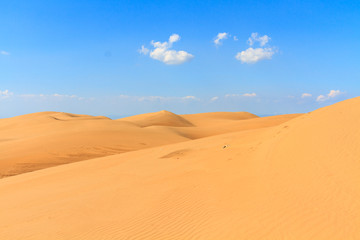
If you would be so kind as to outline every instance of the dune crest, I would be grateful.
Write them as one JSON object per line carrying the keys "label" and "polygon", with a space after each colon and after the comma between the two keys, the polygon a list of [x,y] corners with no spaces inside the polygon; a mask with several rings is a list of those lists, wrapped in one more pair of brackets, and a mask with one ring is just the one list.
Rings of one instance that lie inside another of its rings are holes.
{"label": "dune crest", "polygon": [[140,126],[140,127],[157,126],[162,126],[183,127],[191,127],[194,125],[189,121],[180,116],[168,111],[164,110],[161,111],[153,113],[151,113],[144,114],[118,119],[118,121],[126,121],[134,123]]}

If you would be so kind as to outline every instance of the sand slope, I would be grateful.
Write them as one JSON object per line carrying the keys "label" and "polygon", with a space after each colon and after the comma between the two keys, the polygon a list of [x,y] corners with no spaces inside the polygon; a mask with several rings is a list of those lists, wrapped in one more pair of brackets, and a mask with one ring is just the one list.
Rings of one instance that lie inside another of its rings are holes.
{"label": "sand slope", "polygon": [[221,121],[236,120],[243,120],[257,118],[259,117],[251,113],[245,112],[210,112],[208,113],[188,114],[180,115],[180,116],[196,125],[202,125],[200,126],[209,125],[213,125],[213,122],[217,121],[217,122]]}
{"label": "sand slope", "polygon": [[360,98],[355,98],[307,114],[273,127],[252,129],[136,151],[50,168],[6,178],[0,179],[0,217],[6,221],[0,221],[0,239],[281,239],[360,239],[360,135],[359,130]]}
{"label": "sand slope", "polygon": [[[191,122],[180,116],[167,111],[162,111],[155,113],[145,114],[117,120],[111,120],[103,116],[94,117],[94,116],[55,112],[46,112],[30,114],[6,119],[0,119],[0,178],[49,167],[103,156],[107,156],[151,147],[174,143],[227,132],[247,129],[251,118],[242,124],[242,116],[238,120],[209,122],[207,117],[197,118],[196,127]],[[252,127],[256,128],[277,125],[298,115],[275,116],[275,121],[264,117],[261,122],[254,122]],[[207,125],[204,129],[201,124]],[[248,113],[241,113],[247,115],[252,115]],[[226,113],[231,115],[236,113]]]}
{"label": "sand slope", "polygon": [[7,176],[66,163],[82,160],[90,159],[95,157],[111,155],[134,150],[188,140],[188,139],[169,129],[154,130],[150,129],[143,129],[131,123],[114,121],[104,117],[96,117],[63,113],[51,112],[44,112],[0,120],[0,176]]}
{"label": "sand slope", "polygon": [[183,127],[189,127],[193,126],[193,124],[180,116],[168,111],[164,110],[163,111],[152,113],[142,114],[134,116],[118,119],[118,121],[126,121],[134,123],[139,126],[141,127],[154,126],[162,126]]}

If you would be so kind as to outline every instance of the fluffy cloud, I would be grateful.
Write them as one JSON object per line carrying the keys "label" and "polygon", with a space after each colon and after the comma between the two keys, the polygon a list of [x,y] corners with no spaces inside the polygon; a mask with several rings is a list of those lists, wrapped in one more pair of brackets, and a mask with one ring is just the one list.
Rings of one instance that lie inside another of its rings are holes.
{"label": "fluffy cloud", "polygon": [[308,93],[304,93],[301,95],[301,99],[302,98],[312,97],[312,94]]}
{"label": "fluffy cloud", "polygon": [[215,45],[218,46],[222,44],[222,41],[220,40],[224,40],[228,38],[229,36],[229,34],[225,32],[223,33],[218,33],[216,39],[214,41]]}
{"label": "fluffy cloud", "polygon": [[180,36],[177,34],[172,34],[169,38],[169,42],[170,44],[176,42],[180,40]]}
{"label": "fluffy cloud", "polygon": [[189,61],[193,59],[194,57],[193,55],[185,51],[181,51],[171,50],[173,43],[174,43],[180,40],[180,36],[177,34],[172,34],[169,38],[168,42],[157,42],[151,41],[151,45],[155,48],[151,51],[143,46],[138,51],[142,54],[147,55],[148,53],[150,57],[154,59],[162,62],[169,65],[173,65],[182,64]]}
{"label": "fluffy cloud", "polygon": [[316,101],[320,102],[325,101],[328,99],[327,97],[323,95],[320,95],[318,96]]}
{"label": "fluffy cloud", "polygon": [[328,95],[328,97],[332,98],[337,96],[341,94],[342,92],[339,91],[341,90],[331,90]]}
{"label": "fluffy cloud", "polygon": [[3,55],[10,55],[10,53],[2,50],[1,52],[0,50],[0,54]]}
{"label": "fluffy cloud", "polygon": [[[264,47],[269,41],[271,39],[268,35],[260,36],[259,37],[258,33],[252,33],[250,38],[248,40],[249,48],[236,54],[235,58],[243,63],[250,63],[252,64],[262,60],[269,59],[271,59],[275,52],[275,49],[272,47]],[[256,48],[251,47],[256,43],[259,43],[260,47]]]}
{"label": "fluffy cloud", "polygon": [[316,100],[316,101],[321,102],[327,101],[328,100],[332,98],[334,98],[339,95],[343,93],[344,92],[342,92],[339,90],[330,90],[330,92],[326,95],[319,95]]}
{"label": "fluffy cloud", "polygon": [[250,46],[254,45],[255,42],[259,42],[260,46],[264,46],[268,43],[271,38],[269,36],[265,35],[263,36],[259,36],[258,33],[252,33],[250,39],[249,37],[248,42]]}
{"label": "fluffy cloud", "polygon": [[0,98],[7,98],[13,95],[13,93],[8,90],[1,91],[0,89]]}
{"label": "fluffy cloud", "polygon": [[238,52],[235,58],[243,63],[255,63],[261,60],[267,59],[271,59],[274,53],[275,53],[273,49],[271,48],[257,48],[255,49],[251,47],[244,51]]}

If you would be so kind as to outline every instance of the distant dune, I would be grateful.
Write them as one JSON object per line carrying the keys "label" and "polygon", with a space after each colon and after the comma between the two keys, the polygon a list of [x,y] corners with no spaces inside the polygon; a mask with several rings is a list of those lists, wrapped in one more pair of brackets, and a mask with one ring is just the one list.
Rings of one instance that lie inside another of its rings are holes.
{"label": "distant dune", "polygon": [[134,123],[141,127],[156,126],[162,126],[183,127],[189,127],[193,126],[193,124],[180,116],[168,111],[164,110],[162,111],[153,113],[143,114],[135,116],[119,119],[121,121],[126,121]]}
{"label": "distant dune", "polygon": [[[100,116],[81,115],[57,112],[46,112],[36,113],[5,119],[0,119],[0,178],[72,162],[91,159],[97,157],[106,156],[157,146],[174,143],[240,130],[245,130],[249,128],[249,124],[256,128],[277,125],[298,115],[287,115],[276,117],[274,121],[269,118],[263,118],[261,122],[244,122],[240,120],[256,116],[249,113],[216,113],[185,115],[186,118],[167,111],[160,112],[151,113],[115,120]],[[229,122],[225,116],[233,116]],[[214,122],[214,116],[219,116]],[[195,121],[196,127],[191,121]]]}
{"label": "distant dune", "polygon": [[[34,171],[0,179],[0,239],[210,239],[280,239],[299,240],[360,239],[360,127],[360,98],[354,98],[307,114],[299,115],[288,115],[260,118],[248,113],[216,113],[185,115],[178,115],[168,112],[153,113],[115,120],[98,117],[72,115],[60,113],[41,113],[0,120],[0,156],[7,156],[6,161],[13,166],[22,162],[18,155],[28,150],[36,156],[52,156],[56,150],[59,155],[66,153],[66,162],[79,161],[71,157],[72,149],[83,149],[93,159]],[[94,158],[89,153],[98,153],[96,149],[126,144],[122,153],[109,153],[106,157]],[[42,160],[33,157],[26,161],[36,164]],[[53,159],[47,158],[46,163],[50,163]],[[147,143],[145,148],[140,142]]]}

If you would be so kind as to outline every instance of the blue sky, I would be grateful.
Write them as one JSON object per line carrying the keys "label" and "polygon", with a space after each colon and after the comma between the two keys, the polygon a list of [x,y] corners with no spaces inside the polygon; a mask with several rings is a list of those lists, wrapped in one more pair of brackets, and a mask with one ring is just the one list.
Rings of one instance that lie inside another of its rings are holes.
{"label": "blue sky", "polygon": [[[53,1],[0,1],[1,12],[0,19],[0,117],[8,117],[38,111],[59,111],[118,117],[166,109],[180,114],[213,111],[248,111],[261,115],[306,112],[349,98],[358,96],[360,92],[360,1],[167,1],[115,1],[105,0]],[[215,42],[219,33],[224,38]],[[140,52],[142,45],[146,51]]]}

